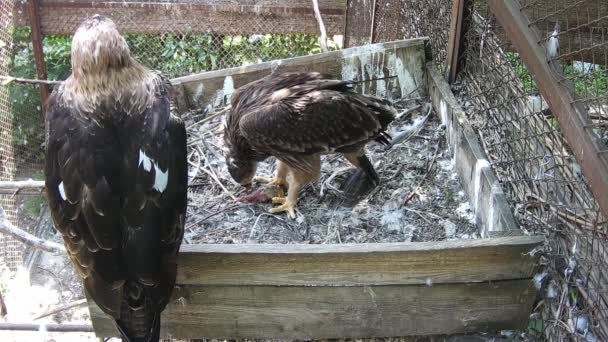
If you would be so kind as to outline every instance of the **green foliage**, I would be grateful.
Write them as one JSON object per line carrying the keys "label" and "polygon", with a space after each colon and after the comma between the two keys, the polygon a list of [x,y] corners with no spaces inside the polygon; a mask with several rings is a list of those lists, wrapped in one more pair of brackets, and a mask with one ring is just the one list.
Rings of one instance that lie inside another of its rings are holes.
{"label": "green foliage", "polygon": [[[592,70],[581,70],[572,64],[563,65],[563,76],[574,84],[576,95],[587,97],[596,97],[605,96],[608,92],[608,67],[598,65],[592,66]],[[537,86],[532,76],[525,65],[521,60],[517,53],[509,52],[505,54],[514,69],[518,77],[522,82],[524,86],[524,91],[529,94],[538,92]]]}
{"label": "green foliage", "polygon": [[23,209],[26,216],[30,218],[37,218],[42,210],[43,207],[46,203],[44,196],[40,195],[28,197],[25,201]]}
{"label": "green foliage", "polygon": [[520,58],[518,54],[511,52],[507,52],[506,56],[511,65],[514,69],[518,78],[523,82],[524,91],[528,94],[537,93],[538,89],[534,80],[532,76],[529,72],[526,66]]}
{"label": "green foliage", "polygon": [[571,80],[574,84],[576,95],[588,97],[595,97],[606,96],[608,93],[608,68],[597,65],[593,66],[593,69],[581,70],[571,65],[566,65],[564,68],[564,75],[567,79]]}
{"label": "green foliage", "polygon": [[[225,36],[216,34],[180,34],[169,33],[160,35],[126,34],[126,39],[135,58],[146,66],[160,71],[170,78],[206,71],[283,58],[321,52],[318,35],[296,34],[248,35]],[[44,139],[44,134],[41,110],[42,106],[38,87],[11,83],[10,88],[13,110],[14,142],[18,149],[18,153],[23,162],[27,161],[34,162],[41,159],[43,150],[39,147]],[[49,36],[44,38],[43,45],[48,80],[64,80],[70,75],[70,66],[71,36]],[[18,28],[13,32],[14,44],[14,54],[11,62],[12,76],[26,78],[38,78],[31,39],[31,32],[29,28]],[[333,43],[332,49],[339,48]]]}

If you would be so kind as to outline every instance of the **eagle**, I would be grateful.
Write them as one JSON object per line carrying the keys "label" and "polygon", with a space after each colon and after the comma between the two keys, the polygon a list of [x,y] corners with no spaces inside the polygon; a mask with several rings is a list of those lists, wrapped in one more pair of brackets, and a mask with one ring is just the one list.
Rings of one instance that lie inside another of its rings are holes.
{"label": "eagle", "polygon": [[129,47],[111,19],[96,15],[81,23],[72,39],[71,56],[72,73],[50,96],[47,107],[46,134],[45,187],[54,224],[62,236],[69,256],[75,268],[82,278],[85,290],[103,311],[114,319],[123,341],[158,341],[160,333],[160,315],[170,299],[176,276],[176,256],[182,240],[187,202],[187,177],[186,132],[182,121],[170,113],[170,82],[156,72],[147,69],[131,57]]}
{"label": "eagle", "polygon": [[[305,185],[320,178],[321,155],[337,153],[341,154],[359,170],[359,179],[361,174],[375,186],[379,183],[379,178],[365,152],[365,145],[372,140],[388,145],[390,137],[386,131],[388,126],[395,118],[396,112],[389,101],[373,96],[360,94],[354,91],[354,82],[333,79],[317,72],[295,72],[270,75],[247,84],[235,90],[231,99],[231,108],[227,115],[224,130],[224,140],[227,148],[226,161],[228,171],[234,180],[244,186],[248,186],[254,181],[288,187],[287,197],[276,197],[271,200],[281,205],[271,209],[272,213],[286,212],[290,218],[295,218],[295,210],[300,190]],[[273,155],[278,160],[275,178],[254,177],[258,163]]]}

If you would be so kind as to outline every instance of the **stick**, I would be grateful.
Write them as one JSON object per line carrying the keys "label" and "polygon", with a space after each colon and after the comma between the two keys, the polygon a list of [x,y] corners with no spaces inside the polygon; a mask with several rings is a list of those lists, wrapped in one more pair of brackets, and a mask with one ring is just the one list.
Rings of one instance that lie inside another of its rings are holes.
{"label": "stick", "polygon": [[231,107],[232,106],[227,106],[221,110],[199,121],[195,122],[190,125],[186,127],[187,130],[195,126],[204,124],[205,123],[212,120],[217,117],[222,115],[228,111]]}
{"label": "stick", "polygon": [[[196,146],[196,150],[198,151],[200,157],[201,154],[205,160],[206,167],[201,167],[200,169],[212,178],[220,187],[223,191],[227,194],[236,202],[237,198],[224,186],[215,172],[212,168],[208,160],[208,159],[204,153],[199,147],[200,146]],[[209,168],[209,170],[206,169]]]}
{"label": "stick", "polygon": [[39,331],[42,329],[49,332],[94,332],[93,325],[71,324],[45,324],[23,323],[0,323],[0,330],[17,331]]}
{"label": "stick", "polygon": [[420,188],[424,183],[428,177],[433,166],[435,162],[438,150],[439,145],[437,144],[435,147],[435,149],[433,157],[427,169],[425,174],[418,184],[408,195],[404,200],[403,202],[403,206],[407,205],[407,204],[413,197]]}
{"label": "stick", "polygon": [[34,320],[35,320],[53,315],[60,312],[70,309],[74,307],[80,306],[87,303],[86,297],[81,299],[77,300],[67,304],[59,306],[48,311],[35,317]]}
{"label": "stick", "polygon": [[324,23],[323,22],[320,12],[318,2],[317,0],[312,0],[315,17],[318,23],[321,37],[320,38],[320,43],[322,52],[326,52],[328,51],[327,40],[327,35]]}
{"label": "stick", "polygon": [[45,251],[53,253],[66,253],[65,247],[62,245],[54,242],[43,240],[14,226],[6,217],[4,210],[0,207],[0,232],[9,235],[13,237],[19,241],[31,247]]}
{"label": "stick", "polygon": [[29,79],[16,77],[6,76],[0,76],[0,85],[6,86],[7,85],[14,82],[14,83],[33,84],[39,84],[54,85],[63,83],[63,81],[42,80],[36,79]]}
{"label": "stick", "polygon": [[44,189],[45,183],[44,181],[38,181],[30,179],[25,181],[0,181],[0,193],[13,193],[17,192],[21,190],[36,190],[41,191]]}

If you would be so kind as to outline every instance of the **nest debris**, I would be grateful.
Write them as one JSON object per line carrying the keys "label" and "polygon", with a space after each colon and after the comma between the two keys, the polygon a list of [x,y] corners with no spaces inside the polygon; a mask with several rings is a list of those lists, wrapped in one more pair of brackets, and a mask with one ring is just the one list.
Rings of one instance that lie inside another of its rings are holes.
{"label": "nest debris", "polygon": [[[223,134],[224,116],[207,113],[187,113],[184,117],[189,133],[189,204],[184,243],[348,243],[438,241],[448,239],[479,238],[474,217],[454,169],[454,164],[446,142],[446,131],[425,98],[400,99],[394,103],[400,114],[389,128],[395,143],[388,149],[375,142],[367,144],[368,155],[380,177],[380,185],[353,207],[343,206],[340,186],[354,169],[343,157],[336,155],[323,156],[320,181],[305,187],[300,195],[297,218],[293,221],[284,214],[269,214],[272,203],[244,203],[235,201],[236,197],[246,195],[245,190],[232,180],[227,170],[224,157]],[[271,177],[275,170],[274,157],[258,165],[257,176]],[[271,197],[274,190],[265,188],[265,192]],[[265,185],[254,185],[253,191]]]}

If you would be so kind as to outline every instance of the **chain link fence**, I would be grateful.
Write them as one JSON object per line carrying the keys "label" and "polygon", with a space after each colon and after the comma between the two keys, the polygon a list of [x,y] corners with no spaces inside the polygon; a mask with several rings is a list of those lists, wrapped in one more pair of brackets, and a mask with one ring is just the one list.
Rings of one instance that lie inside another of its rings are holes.
{"label": "chain link fence", "polygon": [[[147,2],[143,1],[127,1],[121,2],[40,0],[40,22],[44,37],[42,42],[47,78],[51,80],[65,80],[70,74],[71,35],[84,19],[96,13],[111,17],[126,38],[135,58],[148,67],[161,71],[170,78],[208,71],[321,52],[318,24],[313,15],[311,2],[307,0],[287,1],[238,1],[220,1],[192,0]],[[0,86],[0,180],[43,179],[44,135],[43,106],[38,86],[13,83]],[[37,78],[31,28],[26,0],[6,0],[0,2],[0,75],[33,79]],[[41,213],[45,213],[45,204],[43,195],[0,193],[0,205],[13,223],[33,233],[38,232]],[[321,11],[329,37],[329,49],[341,48],[344,25],[345,0],[329,0],[321,3]],[[0,261],[13,270],[22,264],[23,248],[21,244],[0,234]]]}
{"label": "chain link fence", "polygon": [[[545,235],[547,241],[541,260],[541,269],[535,279],[535,284],[540,290],[539,301],[531,318],[527,337],[559,341],[568,340],[605,341],[608,337],[606,285],[608,281],[606,223],[556,119],[540,94],[538,84],[484,2],[474,2],[471,14],[464,19],[466,48],[463,55],[464,65],[454,89],[478,131],[493,168],[502,183],[521,226],[530,233]],[[596,122],[605,122],[608,116],[604,109],[608,103],[606,83],[606,35],[600,35],[587,39],[595,24],[608,24],[605,16],[598,17],[597,10],[608,6],[605,2],[598,0],[551,3],[531,0],[522,2],[522,11],[530,17],[534,28],[544,37],[550,36],[558,19],[565,28],[560,53],[553,57],[562,63],[562,81],[571,82],[576,99],[586,106]],[[577,23],[568,18],[555,18],[555,13],[576,17]],[[543,47],[547,44],[546,39],[539,42]],[[545,8],[546,12],[539,12],[538,6]],[[539,24],[552,26],[540,28]]]}
{"label": "chain link fence", "polygon": [[[560,125],[540,93],[538,84],[523,62],[511,41],[489,9],[487,1],[468,1],[464,3],[463,36],[459,61],[461,68],[453,88],[481,139],[492,167],[500,181],[521,227],[529,233],[547,236],[535,284],[540,291],[527,331],[523,332],[524,340],[576,341],[608,341],[608,225],[563,134]],[[574,106],[582,106],[587,126],[604,145],[608,141],[608,2],[600,0],[557,1],[535,0],[520,0],[517,4],[530,21],[531,27],[541,38],[538,42],[544,49],[559,81],[574,97]],[[446,67],[452,0],[417,1],[413,0],[379,0],[380,5],[374,9],[376,26],[372,30],[375,41],[426,36],[430,37],[434,62],[444,71]],[[393,17],[382,15],[396,6],[400,8],[401,25],[391,25]],[[559,47],[555,53],[546,50],[552,37],[558,39]]]}

